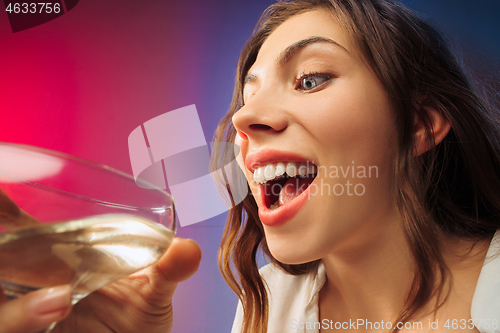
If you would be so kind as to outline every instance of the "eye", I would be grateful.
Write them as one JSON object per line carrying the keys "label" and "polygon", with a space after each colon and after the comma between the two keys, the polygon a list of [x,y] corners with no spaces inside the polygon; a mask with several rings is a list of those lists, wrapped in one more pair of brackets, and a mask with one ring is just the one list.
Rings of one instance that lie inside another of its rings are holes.
{"label": "eye", "polygon": [[305,91],[309,91],[323,84],[331,79],[331,76],[326,74],[316,73],[308,73],[310,74],[305,74],[300,77],[301,78],[296,79],[297,83],[297,89]]}

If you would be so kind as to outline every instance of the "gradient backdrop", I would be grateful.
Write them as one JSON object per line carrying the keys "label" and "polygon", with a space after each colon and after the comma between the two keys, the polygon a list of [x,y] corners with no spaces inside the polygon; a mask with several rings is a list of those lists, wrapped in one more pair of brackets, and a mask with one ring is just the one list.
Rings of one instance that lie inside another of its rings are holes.
{"label": "gradient backdrop", "polygon": [[[272,0],[193,0],[189,1],[151,0],[81,0],[75,8],[61,17],[40,26],[13,34],[4,7],[0,3],[0,141],[30,144],[61,151],[92,160],[131,173],[127,142],[130,132],[145,121],[171,110],[196,103],[207,142],[211,140],[216,124],[228,108],[238,55],[260,14]],[[220,276],[217,266],[217,252],[225,217],[221,216],[178,230],[178,236],[195,239],[202,248],[204,255],[199,272],[188,281],[180,285],[174,299],[175,322],[173,333],[214,333],[229,332],[237,300]],[[500,19],[500,2],[493,0],[460,1],[454,0],[409,0],[406,2],[440,24],[453,41],[462,48],[465,60],[498,92],[498,80],[500,49]]]}

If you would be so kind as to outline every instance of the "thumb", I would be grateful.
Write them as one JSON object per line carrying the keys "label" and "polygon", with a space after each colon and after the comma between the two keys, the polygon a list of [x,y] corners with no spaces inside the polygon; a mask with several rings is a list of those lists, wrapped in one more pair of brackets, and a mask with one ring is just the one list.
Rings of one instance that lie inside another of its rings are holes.
{"label": "thumb", "polygon": [[36,333],[48,327],[54,322],[59,321],[66,317],[70,313],[71,305],[71,287],[67,285],[39,290],[10,301],[6,301],[0,304],[0,323],[3,323],[0,327],[0,333]]}
{"label": "thumb", "polygon": [[175,238],[167,251],[156,264],[151,277],[152,289],[157,293],[171,298],[178,282],[188,279],[191,276],[197,271],[201,260],[201,250],[197,243],[192,240],[179,238]]}

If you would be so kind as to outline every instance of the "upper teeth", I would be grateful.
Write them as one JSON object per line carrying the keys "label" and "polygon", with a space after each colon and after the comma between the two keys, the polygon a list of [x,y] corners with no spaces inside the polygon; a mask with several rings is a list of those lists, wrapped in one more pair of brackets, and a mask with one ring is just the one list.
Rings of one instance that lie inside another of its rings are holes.
{"label": "upper teeth", "polygon": [[308,174],[313,174],[317,173],[315,165],[308,163],[300,163],[290,162],[286,163],[280,162],[276,164],[268,164],[264,166],[256,168],[253,174],[253,178],[256,183],[261,184],[274,179],[280,177],[286,173],[290,177],[294,177],[298,174],[303,177]]}

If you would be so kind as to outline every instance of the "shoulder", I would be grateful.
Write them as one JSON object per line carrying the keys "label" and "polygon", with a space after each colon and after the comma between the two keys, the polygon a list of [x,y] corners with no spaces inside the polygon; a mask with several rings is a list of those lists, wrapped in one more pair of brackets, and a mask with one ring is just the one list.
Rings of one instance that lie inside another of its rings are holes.
{"label": "shoulder", "polygon": [[[275,264],[269,264],[260,268],[259,272],[266,286],[268,292],[269,306],[269,311],[268,332],[272,333],[277,332],[281,333],[286,332],[296,332],[293,325],[299,322],[312,321],[317,321],[318,313],[317,303],[318,293],[327,277],[324,272],[324,268],[321,264],[318,269],[302,275],[292,275],[287,273]],[[232,333],[240,333],[243,319],[243,310],[240,302],[238,306],[233,327]]]}
{"label": "shoulder", "polygon": [[269,315],[268,332],[297,332],[294,328],[300,323],[318,321],[318,294],[326,279],[326,275],[322,263],[318,269],[302,275],[292,275],[285,272],[279,267],[273,264],[269,264],[260,270],[261,274],[267,286],[269,297]]}
{"label": "shoulder", "polygon": [[[311,297],[316,293],[317,293],[323,284],[325,279],[323,266],[321,265],[319,269],[302,275],[293,275],[286,272],[276,265],[274,264],[269,264],[262,267],[259,271],[266,285],[273,302],[285,301],[286,302],[298,298],[304,301],[308,302]],[[303,298],[308,298],[307,300]]]}
{"label": "shoulder", "polygon": [[[472,302],[471,313],[472,319],[476,322],[488,322],[492,323],[496,321],[500,320],[500,230],[498,230],[492,240],[479,277]],[[496,332],[490,324],[489,327],[478,327],[479,331],[485,333]]]}
{"label": "shoulder", "polygon": [[313,272],[301,275],[292,275],[284,271],[279,267],[275,264],[271,264],[264,265],[259,271],[261,276],[267,285],[270,291],[284,290],[298,287],[303,286],[306,281],[310,279],[316,273]]}

